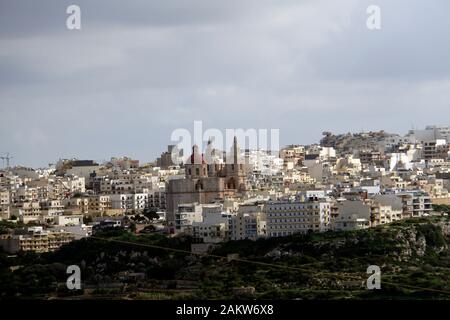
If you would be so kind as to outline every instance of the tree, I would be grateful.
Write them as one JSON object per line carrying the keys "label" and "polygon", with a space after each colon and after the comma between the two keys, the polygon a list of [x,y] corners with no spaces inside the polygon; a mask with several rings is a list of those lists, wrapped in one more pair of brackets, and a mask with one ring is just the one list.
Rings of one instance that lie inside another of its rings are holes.
{"label": "tree", "polygon": [[93,220],[91,216],[83,216],[83,222],[84,224],[88,224],[92,222]]}
{"label": "tree", "polygon": [[159,215],[157,214],[156,210],[148,208],[145,208],[143,212],[144,216],[148,218],[150,221],[159,219]]}

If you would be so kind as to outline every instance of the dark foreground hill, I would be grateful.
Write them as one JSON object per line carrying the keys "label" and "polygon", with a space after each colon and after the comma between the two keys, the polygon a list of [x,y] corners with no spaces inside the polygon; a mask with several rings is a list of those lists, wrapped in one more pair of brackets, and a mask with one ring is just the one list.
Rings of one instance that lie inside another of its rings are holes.
{"label": "dark foreground hill", "polygon": [[[407,220],[367,230],[303,235],[254,241],[232,241],[218,245],[210,255],[193,255],[188,253],[191,245],[191,238],[167,238],[155,235],[138,236],[125,232],[107,232],[92,238],[75,241],[53,253],[41,254],[19,254],[15,259],[0,253],[0,293],[3,298],[59,298],[82,299],[124,298],[141,299],[226,299],[230,298],[257,299],[450,299],[450,222],[446,216]],[[66,288],[66,269],[68,265],[77,265],[81,267],[82,290],[70,291]],[[381,290],[370,290],[366,289],[367,269],[371,264],[381,268]]]}

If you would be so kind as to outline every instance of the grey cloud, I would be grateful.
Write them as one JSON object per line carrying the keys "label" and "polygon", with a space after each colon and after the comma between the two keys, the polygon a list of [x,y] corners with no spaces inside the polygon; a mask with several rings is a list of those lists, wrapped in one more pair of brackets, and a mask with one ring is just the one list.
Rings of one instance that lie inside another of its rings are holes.
{"label": "grey cloud", "polygon": [[365,26],[364,15],[365,9],[374,1],[361,1],[354,11],[351,24],[329,44],[310,53],[311,61],[316,67],[317,74],[326,78],[358,78],[366,80],[379,80],[393,78],[399,81],[421,81],[448,78],[450,74],[450,43],[445,40],[449,37],[450,27],[450,20],[448,16],[450,5],[449,1],[441,0],[429,2],[417,0],[399,0],[395,1],[381,0],[375,3],[381,7],[382,27],[380,31],[369,31]]}
{"label": "grey cloud", "polygon": [[[172,130],[181,127],[192,130],[193,120],[204,120],[204,128],[280,128],[282,143],[315,143],[325,129],[339,132],[382,129],[403,134],[412,124],[419,126],[441,121],[448,112],[450,97],[449,75],[448,48],[449,20],[444,18],[447,1],[434,1],[432,5],[422,1],[377,1],[382,8],[383,30],[370,33],[365,26],[365,9],[371,2],[364,0],[320,1],[234,1],[74,1],[82,8],[83,30],[74,32],[65,29],[65,8],[72,1],[8,1],[1,0],[0,8],[0,117],[5,120],[0,127],[0,153],[9,151],[14,154],[16,163],[35,166],[53,162],[59,157],[73,157],[101,159],[125,154],[147,161],[157,156],[168,144]],[[409,25],[412,20],[417,22],[415,29]]]}

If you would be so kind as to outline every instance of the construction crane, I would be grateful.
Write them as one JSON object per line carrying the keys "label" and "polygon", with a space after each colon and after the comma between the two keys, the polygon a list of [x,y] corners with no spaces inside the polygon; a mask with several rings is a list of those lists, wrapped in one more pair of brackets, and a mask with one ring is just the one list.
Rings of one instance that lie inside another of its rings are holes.
{"label": "construction crane", "polygon": [[10,166],[10,160],[14,157],[10,156],[10,155],[9,151],[5,156],[0,157],[2,159],[3,163],[3,168],[5,164],[5,159],[6,161],[6,168],[9,168]]}

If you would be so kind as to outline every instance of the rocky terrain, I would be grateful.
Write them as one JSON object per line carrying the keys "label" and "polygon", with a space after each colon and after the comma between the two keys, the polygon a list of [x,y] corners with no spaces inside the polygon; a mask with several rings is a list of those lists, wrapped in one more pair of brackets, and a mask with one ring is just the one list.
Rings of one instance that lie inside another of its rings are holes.
{"label": "rocky terrain", "polygon": [[[254,241],[232,241],[219,245],[208,255],[189,255],[191,238],[169,238],[153,235],[137,236],[127,232],[108,232],[101,235],[102,239],[86,239],[73,242],[54,253],[42,254],[21,254],[15,257],[0,254],[0,293],[3,298],[41,298],[97,299],[106,298],[156,299],[227,299],[231,298],[254,299],[450,299],[450,222],[448,217],[431,217],[407,220],[366,230],[303,235]],[[65,286],[67,265],[78,264],[82,271],[83,290],[69,291]],[[379,266],[381,271],[381,290],[370,290],[366,289],[367,269],[371,265]]]}

